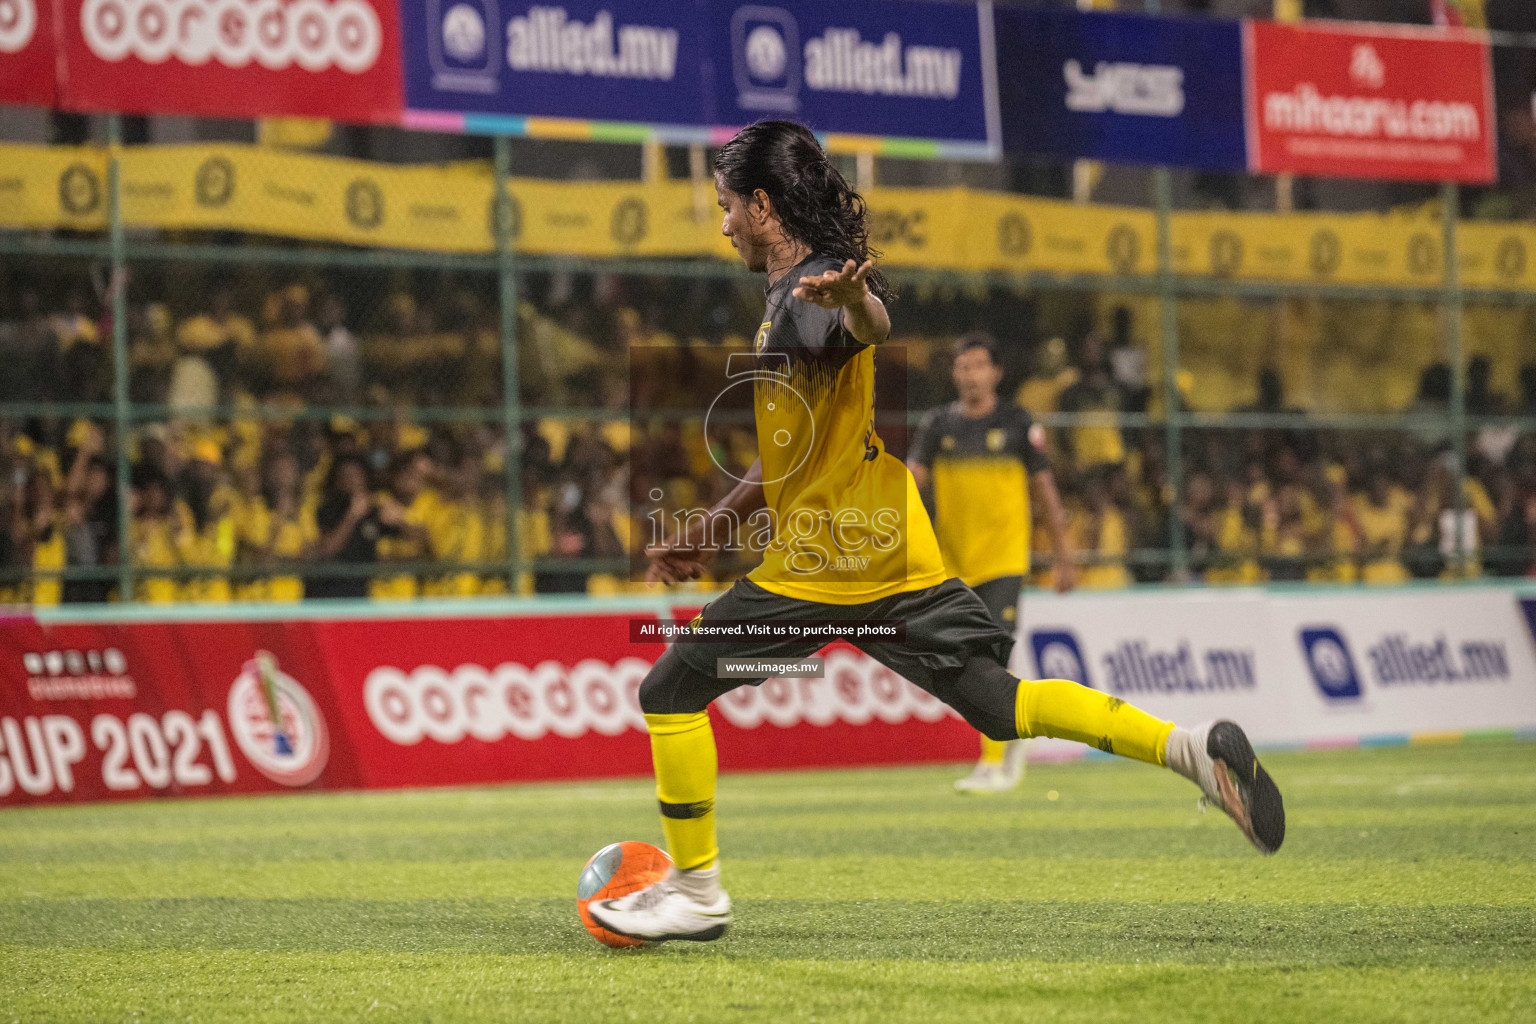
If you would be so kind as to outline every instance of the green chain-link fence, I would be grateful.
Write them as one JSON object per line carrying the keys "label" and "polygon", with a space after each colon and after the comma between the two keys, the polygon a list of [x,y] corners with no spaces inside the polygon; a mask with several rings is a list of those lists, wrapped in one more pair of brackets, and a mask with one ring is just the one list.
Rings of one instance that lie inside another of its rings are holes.
{"label": "green chain-link fence", "polygon": [[[645,497],[636,480],[698,475],[698,454],[659,430],[629,422],[626,352],[635,345],[731,344],[751,337],[761,302],[760,284],[733,264],[712,260],[569,259],[516,253],[510,208],[495,216],[497,251],[469,256],[296,244],[249,236],[129,232],[121,221],[115,160],[106,183],[109,229],[104,235],[0,233],[9,367],[0,377],[0,427],[7,445],[8,551],[0,581],[11,600],[292,600],[302,593],[403,598],[628,588],[639,563]],[[1170,177],[1156,173],[1151,197],[1158,216],[1156,271],[1143,276],[1105,277],[894,270],[897,355],[906,370],[910,418],[949,398],[947,342],[967,330],[990,330],[1002,343],[1006,387],[1049,428],[1056,473],[1071,508],[1070,532],[1090,586],[1161,582],[1378,581],[1527,573],[1536,559],[1536,368],[1531,293],[1464,292],[1457,278],[1457,189],[1444,189],[1440,257],[1445,277],[1436,288],[1263,283],[1174,274]],[[509,146],[497,140],[494,174],[506,182]],[[1050,583],[1047,557],[1035,582]]]}

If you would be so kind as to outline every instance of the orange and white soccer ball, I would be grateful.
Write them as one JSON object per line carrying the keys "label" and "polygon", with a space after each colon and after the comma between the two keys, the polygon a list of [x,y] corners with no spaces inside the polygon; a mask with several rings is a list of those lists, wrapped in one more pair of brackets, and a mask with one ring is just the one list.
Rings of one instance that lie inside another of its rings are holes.
{"label": "orange and white soccer ball", "polygon": [[587,930],[600,942],[615,949],[643,945],[642,941],[617,934],[600,926],[589,914],[588,906],[592,901],[618,898],[646,887],[667,876],[673,863],[666,852],[648,843],[637,841],[627,841],[608,845],[597,852],[585,865],[579,877],[577,904],[580,917]]}

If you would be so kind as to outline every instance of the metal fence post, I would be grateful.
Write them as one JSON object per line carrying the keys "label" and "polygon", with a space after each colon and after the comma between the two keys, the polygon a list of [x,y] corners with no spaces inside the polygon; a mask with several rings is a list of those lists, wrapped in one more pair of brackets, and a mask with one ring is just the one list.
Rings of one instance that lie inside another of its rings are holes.
{"label": "metal fence post", "polygon": [[114,404],[116,444],[116,466],[119,602],[130,602],[134,597],[132,518],[129,506],[131,482],[129,447],[132,424],[130,403],[127,325],[127,277],[125,237],[121,206],[121,180],[119,156],[122,141],[121,116],[113,112],[107,116],[108,150],[107,179],[107,203],[110,259],[109,292],[111,300]]}
{"label": "metal fence post", "polygon": [[513,252],[514,208],[508,186],[510,167],[510,138],[498,135],[494,137],[494,181],[493,216],[499,289],[500,331],[503,389],[503,415],[507,509],[506,514],[507,547],[506,552],[509,574],[509,594],[517,594],[524,563],[519,527],[522,511],[522,490],[521,469],[522,441],[517,338],[517,281]]}
{"label": "metal fence post", "polygon": [[1165,167],[1156,167],[1153,172],[1156,212],[1157,270],[1161,339],[1163,359],[1163,398],[1165,417],[1165,440],[1168,489],[1171,493],[1169,503],[1169,541],[1171,552],[1171,575],[1176,579],[1183,579],[1189,571],[1188,551],[1180,506],[1183,488],[1182,441],[1182,411],[1177,379],[1179,364],[1179,342],[1171,235],[1172,187],[1170,171]]}
{"label": "metal fence post", "polygon": [[[1179,363],[1177,309],[1171,236],[1171,223],[1173,203],[1171,173],[1167,167],[1159,166],[1153,169],[1153,185],[1156,222],[1157,270],[1161,339],[1163,358],[1163,397],[1165,416],[1165,440],[1168,489],[1171,493],[1169,504],[1169,542],[1171,551],[1170,576],[1181,581],[1189,572],[1189,560],[1180,504],[1183,488],[1182,443],[1182,413],[1177,381]],[[1145,0],[1145,11],[1150,14],[1161,14],[1161,0]]]}
{"label": "metal fence post", "polygon": [[1466,500],[1464,481],[1467,467],[1466,434],[1467,368],[1463,350],[1463,295],[1459,274],[1457,237],[1460,201],[1459,186],[1452,181],[1442,186],[1443,272],[1442,318],[1446,353],[1452,368],[1451,420],[1454,482],[1455,538],[1454,565],[1457,578],[1465,577],[1468,564],[1463,528]]}

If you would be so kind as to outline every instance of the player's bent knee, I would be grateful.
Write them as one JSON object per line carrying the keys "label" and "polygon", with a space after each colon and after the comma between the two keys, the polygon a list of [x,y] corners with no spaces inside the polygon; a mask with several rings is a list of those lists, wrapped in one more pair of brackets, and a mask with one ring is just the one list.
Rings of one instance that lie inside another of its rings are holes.
{"label": "player's bent knee", "polygon": [[1011,722],[1004,722],[991,716],[984,716],[975,721],[970,721],[971,725],[989,739],[1001,742],[1006,742],[1019,738],[1016,726]]}
{"label": "player's bent knee", "polygon": [[704,710],[722,691],[718,681],[692,668],[678,656],[673,648],[668,648],[652,667],[639,687],[638,700],[643,714],[692,714]]}
{"label": "player's bent knee", "polygon": [[996,661],[986,655],[971,658],[948,682],[949,696],[941,694],[975,728],[990,739],[1004,741],[1018,738],[1015,708],[1019,681]]}

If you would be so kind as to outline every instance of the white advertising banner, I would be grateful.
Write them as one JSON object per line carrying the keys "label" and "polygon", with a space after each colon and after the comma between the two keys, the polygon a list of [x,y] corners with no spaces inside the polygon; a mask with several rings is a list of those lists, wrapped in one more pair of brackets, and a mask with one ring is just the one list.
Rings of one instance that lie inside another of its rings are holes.
{"label": "white advertising banner", "polygon": [[1270,600],[1268,614],[1277,654],[1275,670],[1280,677],[1295,680],[1295,713],[1309,740],[1364,736],[1518,728],[1536,726],[1536,652],[1518,599],[1510,590],[1478,590],[1402,593],[1374,600],[1368,596],[1275,596]]}
{"label": "white advertising banner", "polygon": [[[1514,591],[1488,588],[1451,590],[1272,593],[1257,589],[1024,595],[1019,606],[1019,634],[1011,668],[1029,678],[1070,678],[1184,724],[1222,716],[1239,721],[1259,745],[1322,745],[1436,733],[1536,728],[1536,646]],[[1046,757],[1070,753],[1072,745],[1040,742],[1038,752]]]}

